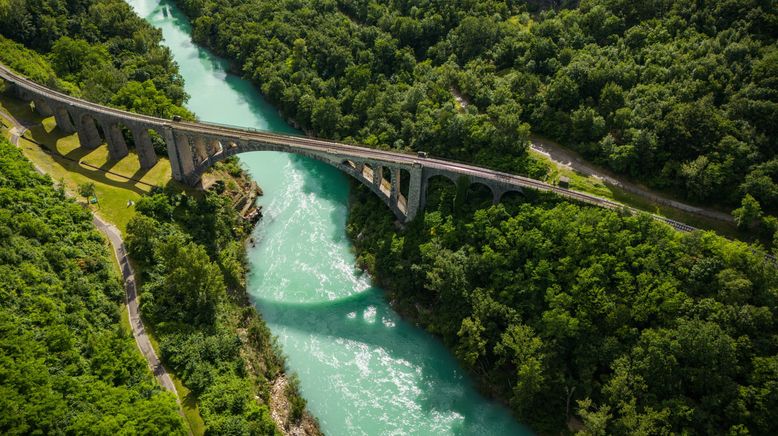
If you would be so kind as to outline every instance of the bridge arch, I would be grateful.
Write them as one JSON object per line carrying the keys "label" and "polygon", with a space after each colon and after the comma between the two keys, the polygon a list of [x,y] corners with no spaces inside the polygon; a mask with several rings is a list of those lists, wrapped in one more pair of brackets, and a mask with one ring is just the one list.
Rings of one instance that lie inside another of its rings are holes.
{"label": "bridge arch", "polygon": [[484,201],[482,202],[490,201],[495,205],[499,200],[501,193],[496,191],[493,187],[481,181],[473,181],[468,184],[468,186],[465,192],[465,201],[473,201],[479,199]]}
{"label": "bridge arch", "polygon": [[525,192],[519,188],[505,190],[500,192],[496,198],[496,203],[507,202],[513,203],[514,202],[523,202],[527,200],[527,196]]}
{"label": "bridge arch", "polygon": [[[334,158],[321,153],[309,152],[311,153],[294,153],[323,162],[347,174],[368,188],[381,199],[384,204],[389,208],[400,221],[404,222],[408,220],[409,207],[407,197],[397,198],[386,194],[385,180],[381,177],[383,169],[389,165],[378,165],[351,159]],[[196,184],[204,173],[215,164],[228,158],[239,154],[257,151],[277,151],[293,153],[270,145],[250,141],[242,145],[232,141],[218,153],[211,155],[208,159],[196,164],[187,181],[191,184]],[[189,144],[194,144],[194,140],[190,137]]]}
{"label": "bridge arch", "polygon": [[[252,129],[210,123],[163,119],[103,106],[54,91],[16,74],[4,65],[0,65],[0,76],[7,91],[27,102],[35,100],[41,111],[46,112],[46,106],[53,110],[59,126],[65,131],[71,123],[84,147],[93,148],[102,143],[100,128],[104,130],[103,136],[110,137],[110,123],[124,122],[132,131],[143,167],[149,168],[155,164],[157,159],[149,138],[151,128],[158,132],[167,146],[175,180],[194,184],[207,167],[230,156],[247,151],[283,151],[313,158],[334,166],[368,186],[404,221],[412,220],[418,211],[426,207],[427,187],[434,184],[433,177],[440,176],[451,181],[457,188],[467,188],[464,178],[470,183],[478,180],[492,189],[494,201],[500,201],[506,192],[531,188],[525,193],[531,197],[536,190],[555,193],[602,207],[611,208],[620,206],[614,202],[528,178],[466,164],[404,153],[318,139],[264,132]],[[410,172],[405,214],[401,209],[402,199],[406,197],[404,168]],[[369,179],[358,173],[366,162],[372,167],[375,176]],[[205,135],[207,159],[203,159],[202,143],[191,143],[189,139]],[[388,196],[383,188],[389,186]],[[383,167],[389,171],[388,179]]]}

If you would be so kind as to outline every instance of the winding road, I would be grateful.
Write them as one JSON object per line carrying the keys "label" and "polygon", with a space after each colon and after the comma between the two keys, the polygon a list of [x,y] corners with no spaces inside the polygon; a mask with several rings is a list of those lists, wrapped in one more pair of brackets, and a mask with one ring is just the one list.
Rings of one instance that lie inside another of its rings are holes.
{"label": "winding road", "polygon": [[[134,272],[130,263],[120,231],[113,225],[101,219],[98,215],[93,213],[93,222],[96,228],[104,234],[110,243],[122,273],[125,289],[126,304],[129,316],[129,320],[134,338],[139,349],[146,360],[152,372],[161,386],[175,395],[180,405],[179,395],[169,374],[162,364],[152,346],[140,316]],[[11,135],[10,142],[19,148],[19,141],[26,131],[27,127],[10,114],[6,112],[0,112],[0,116],[11,123],[10,131]],[[33,164],[39,173],[45,174],[41,168]]]}

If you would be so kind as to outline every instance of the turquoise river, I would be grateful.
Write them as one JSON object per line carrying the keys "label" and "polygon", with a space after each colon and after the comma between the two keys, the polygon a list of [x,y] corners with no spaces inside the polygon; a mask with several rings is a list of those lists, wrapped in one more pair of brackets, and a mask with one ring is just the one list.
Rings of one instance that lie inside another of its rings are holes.
{"label": "turquoise river", "polygon": [[[345,230],[349,184],[345,175],[324,164],[285,153],[259,152],[241,155],[240,159],[265,192],[261,200],[265,216],[254,231],[255,247],[250,249],[249,293],[288,357],[289,368],[300,376],[302,392],[325,433],[332,435],[422,434],[427,435],[460,434],[529,434],[528,430],[515,421],[504,407],[478,394],[471,380],[441,343],[424,331],[402,320],[387,303],[381,290],[372,285],[369,276],[354,269],[355,260]],[[183,14],[170,3],[153,0],[128,0],[137,13],[162,30],[166,43],[180,67],[190,99],[187,106],[203,120],[281,132],[294,132],[249,82],[226,72],[227,63],[190,41],[190,26]]]}

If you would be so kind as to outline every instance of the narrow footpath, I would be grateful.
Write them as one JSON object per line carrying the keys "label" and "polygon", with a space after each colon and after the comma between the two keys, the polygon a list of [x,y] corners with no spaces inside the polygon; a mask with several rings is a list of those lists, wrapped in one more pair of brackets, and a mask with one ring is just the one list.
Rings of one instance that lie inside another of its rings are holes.
{"label": "narrow footpath", "polygon": [[[137,345],[157,380],[162,387],[175,395],[180,408],[180,398],[173,382],[169,374],[162,364],[152,346],[140,316],[137,295],[137,290],[133,270],[126,253],[126,249],[119,230],[114,226],[101,219],[97,214],[93,213],[93,222],[96,228],[106,236],[110,243],[121,270],[125,287],[125,296],[131,329]],[[11,124],[10,131],[11,135],[10,142],[19,148],[19,141],[28,128],[10,114],[3,111],[0,115]],[[38,166],[33,163],[35,170],[42,174],[46,174]]]}

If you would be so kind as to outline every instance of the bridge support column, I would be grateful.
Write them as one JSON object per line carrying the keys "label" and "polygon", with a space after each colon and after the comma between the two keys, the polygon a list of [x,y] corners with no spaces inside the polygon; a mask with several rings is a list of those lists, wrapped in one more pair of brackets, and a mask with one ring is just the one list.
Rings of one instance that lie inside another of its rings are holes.
{"label": "bridge support column", "polygon": [[72,121],[68,112],[67,108],[63,107],[55,107],[54,110],[54,115],[57,126],[60,130],[66,134],[71,134],[77,131],[77,130]]}
{"label": "bridge support column", "polygon": [[190,180],[192,175],[194,172],[194,160],[188,136],[182,133],[174,132],[175,138],[176,152],[178,156],[180,172],[181,170],[182,181],[193,185],[198,181],[194,180]]}
{"label": "bridge support column", "polygon": [[398,200],[400,191],[401,173],[401,168],[391,168],[391,181],[390,198],[390,202],[392,205],[396,205]]}
{"label": "bridge support column", "polygon": [[39,98],[34,100],[35,109],[38,114],[44,117],[49,117],[53,115],[53,112],[49,104],[44,100]]}
{"label": "bridge support column", "polygon": [[180,182],[184,182],[184,177],[181,170],[180,160],[177,149],[175,136],[172,129],[167,124],[164,128],[163,134],[166,145],[171,166],[172,174],[173,179]]}
{"label": "bridge support column", "polygon": [[218,139],[213,139],[209,141],[209,156],[213,156],[223,151],[223,147]]}
{"label": "bridge support column", "polygon": [[106,141],[108,146],[109,156],[111,160],[119,160],[128,155],[128,148],[121,129],[118,124],[111,124],[108,128],[106,134],[107,136]]}
{"label": "bridge support column", "polygon": [[491,186],[491,190],[493,195],[493,205],[497,205],[499,203],[502,196],[504,192],[502,190],[492,187]]}
{"label": "bridge support column", "polygon": [[383,167],[379,165],[374,165],[373,172],[373,177],[372,182],[375,187],[380,191],[383,177]]}
{"label": "bridge support column", "polygon": [[409,222],[415,219],[416,215],[425,207],[423,200],[426,200],[426,196],[421,193],[426,189],[425,183],[423,183],[423,169],[419,164],[414,164],[410,171],[410,177],[408,194],[406,216],[406,222]]}
{"label": "bridge support column", "polygon": [[137,128],[133,130],[133,136],[135,143],[136,149],[140,162],[141,168],[146,169],[152,168],[157,163],[158,159],[153,147],[148,129],[144,128]]}
{"label": "bridge support column", "polygon": [[79,141],[82,147],[89,149],[97,148],[102,142],[95,120],[91,116],[83,114],[79,114],[78,119],[78,126],[77,130]]}

